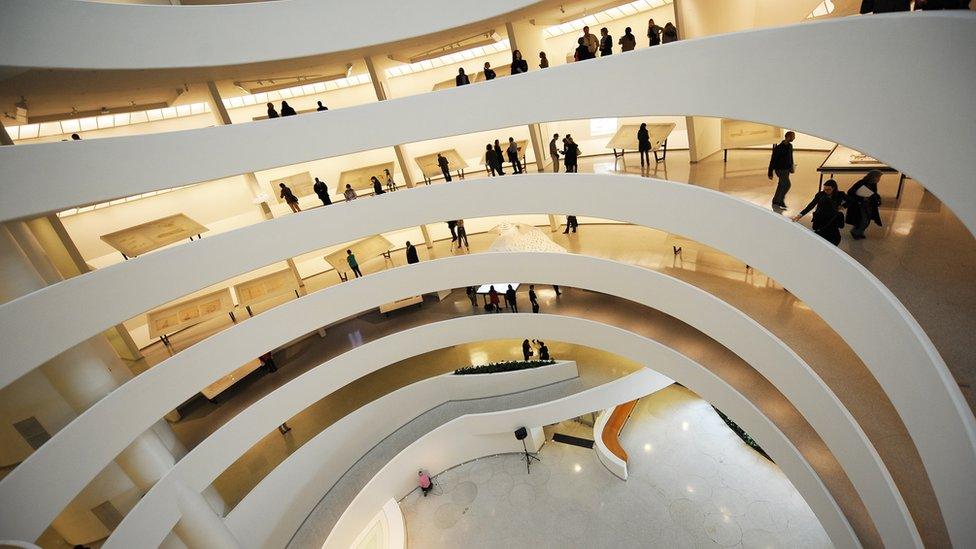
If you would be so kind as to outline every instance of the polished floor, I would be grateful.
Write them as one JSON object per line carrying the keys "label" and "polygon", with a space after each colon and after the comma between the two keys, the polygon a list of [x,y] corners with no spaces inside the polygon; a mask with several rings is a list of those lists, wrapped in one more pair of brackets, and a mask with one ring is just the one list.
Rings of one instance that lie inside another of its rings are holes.
{"label": "polished floor", "polygon": [[416,489],[400,501],[407,528],[409,548],[499,547],[683,548],[722,547],[760,548],[830,547],[829,540],[810,509],[778,468],[739,440],[706,402],[684,387],[672,386],[640,400],[620,439],[629,456],[627,482],[612,475],[599,461],[594,450],[550,441],[540,450],[541,463],[533,463],[529,474],[517,453],[487,457],[458,466],[435,477],[435,491],[424,499]]}

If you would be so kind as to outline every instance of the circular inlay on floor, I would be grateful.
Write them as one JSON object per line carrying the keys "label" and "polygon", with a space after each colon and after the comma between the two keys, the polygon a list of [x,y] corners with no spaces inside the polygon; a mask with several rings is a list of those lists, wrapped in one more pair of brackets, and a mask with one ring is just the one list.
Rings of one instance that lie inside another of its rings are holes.
{"label": "circular inlay on floor", "polygon": [[463,507],[455,503],[445,503],[437,508],[434,513],[433,522],[440,529],[448,529],[455,525],[462,515]]}
{"label": "circular inlay on floor", "polygon": [[747,506],[745,496],[735,489],[723,486],[714,489],[712,495],[711,500],[714,505],[721,513],[736,516],[741,516],[745,514]]}
{"label": "circular inlay on floor", "polygon": [[699,505],[692,500],[683,498],[674,500],[669,507],[669,512],[672,520],[679,526],[686,529],[691,530],[701,525],[704,519],[704,515]]}
{"label": "circular inlay on floor", "polygon": [[512,489],[515,483],[511,475],[504,471],[495,471],[489,479],[485,492],[492,497],[498,498],[507,495]]}
{"label": "circular inlay on floor", "polygon": [[708,514],[704,520],[704,529],[710,539],[723,546],[727,547],[735,545],[739,543],[742,537],[741,530],[734,518],[728,515],[716,514]]}
{"label": "circular inlay on floor", "polygon": [[509,502],[515,507],[522,507],[530,505],[536,500],[537,494],[537,489],[528,484],[521,483],[514,486],[508,495]]}
{"label": "circular inlay on floor", "polygon": [[751,525],[759,529],[777,532],[785,531],[788,525],[788,519],[785,514],[773,506],[770,502],[764,501],[754,501],[748,505],[746,517]]}
{"label": "circular inlay on floor", "polygon": [[470,504],[477,497],[478,491],[477,485],[469,481],[465,481],[457,484],[454,489],[451,496],[452,501],[460,506],[464,506]]}
{"label": "circular inlay on floor", "polygon": [[549,480],[551,476],[551,468],[544,462],[533,462],[531,465],[531,473],[526,478],[522,479],[529,484],[535,486],[540,486],[546,484]]}

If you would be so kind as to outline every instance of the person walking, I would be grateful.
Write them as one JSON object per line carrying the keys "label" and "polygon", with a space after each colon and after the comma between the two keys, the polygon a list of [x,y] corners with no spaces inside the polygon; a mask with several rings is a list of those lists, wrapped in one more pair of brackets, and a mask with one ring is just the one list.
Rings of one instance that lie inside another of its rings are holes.
{"label": "person walking", "polygon": [[555,133],[553,137],[549,144],[549,151],[552,162],[553,169],[553,173],[558,173],[559,169],[559,150],[557,146],[557,141],[559,137],[559,133]]}
{"label": "person walking", "polygon": [[449,165],[449,161],[441,153],[437,153],[437,163],[441,170],[446,182],[451,182],[452,180]]}
{"label": "person walking", "polygon": [[538,302],[537,295],[534,289],[534,285],[530,285],[528,295],[532,310],[533,313],[540,313],[540,306]]}
{"label": "person walking", "polygon": [[317,177],[315,177],[315,181],[312,188],[315,193],[325,206],[333,204],[330,197],[326,183],[322,181]]}
{"label": "person walking", "polygon": [[511,74],[514,75],[528,72],[528,66],[526,61],[524,60],[520,51],[516,49],[513,51],[512,55]]}
{"label": "person walking", "polygon": [[416,248],[410,241],[406,241],[406,245],[405,252],[406,260],[408,265],[412,264],[419,263],[419,257]]}
{"label": "person walking", "polygon": [[655,46],[661,44],[661,39],[663,28],[655,24],[653,17],[648,22],[648,28],[647,35],[649,42],[649,46]]}
{"label": "person walking", "polygon": [[460,86],[470,84],[470,79],[465,73],[464,68],[458,68],[458,74],[455,79],[456,81],[456,86]]}
{"label": "person walking", "polygon": [[539,68],[542,69],[548,68],[550,66],[549,61],[545,52],[540,50],[539,55]]}
{"label": "person walking", "polygon": [[472,286],[466,286],[466,294],[468,298],[471,303],[473,308],[477,308],[477,295],[476,288]]}
{"label": "person walking", "polygon": [[531,345],[528,339],[524,339],[522,343],[522,350],[524,361],[527,362],[532,358],[533,352]]}
{"label": "person walking", "polygon": [[504,157],[500,145],[499,140],[495,139],[494,142],[494,150],[497,170],[500,175],[505,175],[503,168]]}
{"label": "person walking", "polygon": [[492,80],[496,78],[496,74],[494,70],[490,66],[490,62],[484,62],[484,75],[486,80]]}
{"label": "person walking", "polygon": [[500,312],[499,301],[499,295],[492,284],[492,286],[490,286],[488,294],[490,307],[490,312]]}
{"label": "person walking", "polygon": [[785,135],[783,141],[773,147],[767,172],[768,179],[772,180],[774,172],[777,178],[777,187],[772,200],[772,205],[773,209],[786,209],[785,198],[791,187],[790,174],[795,172],[795,165],[793,159],[793,148],[792,143],[795,138],[795,133],[789,130]]}
{"label": "person walking", "polygon": [[288,116],[293,116],[297,114],[294,108],[291,107],[286,101],[282,101],[281,108],[281,117]]}
{"label": "person walking", "polygon": [[275,109],[273,103],[269,102],[267,104],[267,115],[269,119],[275,118],[279,118],[279,114]]}
{"label": "person walking", "polygon": [[458,238],[456,230],[457,222],[456,220],[450,220],[446,222],[452,237],[451,244],[452,242],[452,250],[455,243],[457,242]]}
{"label": "person walking", "polygon": [[317,112],[325,111],[330,110],[325,106],[322,101],[317,101]]}
{"label": "person walking", "polygon": [[589,26],[584,26],[582,30],[583,32],[583,44],[586,48],[586,55],[585,59],[594,59],[599,48],[599,39],[590,32]]}
{"label": "person walking", "polygon": [[822,190],[818,192],[806,207],[791,219],[796,222],[808,213],[813,210],[812,228],[815,233],[836,246],[841,242],[840,228],[844,226],[845,221],[840,209],[844,201],[844,195],[838,191],[836,181],[831,179],[824,183]]}
{"label": "person walking", "polygon": [[433,486],[432,482],[429,476],[422,470],[418,472],[418,484],[423,493],[423,497],[426,497],[428,493],[432,490]]}
{"label": "person walking", "polygon": [[456,228],[459,248],[463,245],[466,249],[470,250],[469,245],[463,218],[456,221]]}
{"label": "person walking", "polygon": [[374,196],[378,196],[385,193],[382,185],[376,176],[371,176],[370,181],[371,181],[374,193]]}
{"label": "person walking", "polygon": [[357,278],[363,276],[361,271],[357,260],[351,249],[347,249],[347,262],[350,268],[353,272]]}
{"label": "person walking", "polygon": [[645,159],[647,166],[650,166],[650,155],[651,145],[646,123],[641,123],[640,127],[637,133],[638,146],[638,150],[640,158],[641,166],[643,169],[645,166]]}
{"label": "person walking", "polygon": [[625,27],[625,33],[618,41],[618,43],[621,47],[621,52],[628,52],[634,50],[636,46],[636,37],[632,33],[631,27]]}
{"label": "person walking", "polygon": [[390,192],[397,191],[398,187],[389,169],[384,169],[385,178],[386,182],[387,190]]}
{"label": "person walking", "polygon": [[601,57],[606,56],[612,55],[613,40],[607,28],[603,27],[600,31],[601,35],[599,49]]}
{"label": "person walking", "polygon": [[347,203],[357,199],[358,197],[356,192],[352,188],[350,184],[347,184],[343,193],[344,198]]}
{"label": "person walking", "polygon": [[564,230],[563,234],[568,234],[572,230],[573,234],[577,232],[578,225],[578,221],[576,215],[567,215],[566,226],[565,230]]}
{"label": "person walking", "polygon": [[514,174],[523,174],[523,169],[519,157],[519,149],[513,137],[509,137],[509,143],[507,149],[508,160],[512,165]]}
{"label": "person walking", "polygon": [[881,202],[880,196],[877,191],[877,186],[883,173],[878,170],[872,170],[854,184],[847,192],[847,199],[848,203],[846,219],[846,223],[853,226],[851,233],[852,237],[856,240],[864,239],[866,229],[873,220],[878,226],[882,226],[879,209]]}
{"label": "person walking", "polygon": [[661,34],[661,43],[664,44],[674,42],[678,40],[678,32],[676,27],[672,22],[668,22],[665,26]]}
{"label": "person walking", "polygon": [[508,308],[514,313],[518,313],[517,299],[516,292],[511,284],[509,284],[505,293],[506,300]]}
{"label": "person walking", "polygon": [[279,183],[280,191],[279,195],[288,205],[295,214],[301,211],[299,204],[298,198],[293,194],[292,190],[283,183]]}

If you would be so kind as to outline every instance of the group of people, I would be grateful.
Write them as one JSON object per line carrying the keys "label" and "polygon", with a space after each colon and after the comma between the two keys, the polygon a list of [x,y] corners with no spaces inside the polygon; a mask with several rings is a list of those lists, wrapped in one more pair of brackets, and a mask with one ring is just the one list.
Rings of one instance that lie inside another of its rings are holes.
{"label": "group of people", "polygon": [[[600,31],[600,39],[591,33],[589,26],[584,26],[582,30],[583,34],[577,41],[578,45],[574,53],[574,61],[580,61],[597,58],[597,54],[604,56],[612,55],[614,46],[613,38],[605,26]],[[669,22],[663,27],[656,24],[652,17],[648,22],[647,38],[649,46],[653,46],[670,43],[678,40],[678,32],[676,27],[673,23]],[[516,49],[512,51],[512,59],[509,72],[513,75],[529,72],[528,62],[524,59],[520,50]],[[626,27],[624,34],[617,42],[622,52],[632,51],[636,48],[637,40],[630,27]],[[470,77],[463,68],[459,68],[455,80],[456,86],[463,86],[472,83]],[[488,61],[483,64],[483,73],[485,80],[493,80],[498,76]],[[539,51],[539,69],[544,69],[550,66],[547,54],[543,51]]]}
{"label": "group of people", "polygon": [[561,147],[556,143],[559,141],[559,133],[554,133],[549,145],[549,152],[552,162],[553,172],[559,172],[559,163],[561,154],[566,173],[578,173],[578,159],[581,153],[579,146],[577,145],[569,133],[560,141]]}
{"label": "group of people", "polygon": [[[825,182],[822,188],[802,211],[793,217],[793,221],[798,221],[813,209],[812,227],[815,233],[837,246],[841,240],[840,230],[847,225],[852,225],[851,236],[856,240],[864,239],[866,230],[871,222],[882,225],[879,211],[881,200],[877,187],[882,175],[880,170],[871,170],[844,193],[839,191],[836,181],[832,179]],[[796,166],[793,159],[793,143],[796,132],[788,131],[781,142],[773,147],[767,172],[768,179],[772,180],[775,174],[777,181],[777,186],[772,199],[772,208],[779,211],[787,209],[785,198],[791,187],[790,175],[794,173]]]}
{"label": "group of people", "polygon": [[[267,116],[269,119],[295,115],[299,113],[284,100],[281,103],[280,112],[276,110],[274,104],[270,102],[266,103],[267,109]],[[328,109],[323,103],[322,101],[317,101],[317,107],[316,111],[327,111]]]}
{"label": "group of people", "polygon": [[509,137],[508,142],[503,155],[503,151],[499,141],[496,139],[493,144],[487,144],[484,158],[486,169],[491,176],[502,176],[506,174],[502,166],[507,155],[508,162],[512,165],[513,174],[521,174],[525,171],[521,161],[522,155],[522,151],[515,141],[513,137]]}
{"label": "group of people", "polygon": [[[502,294],[495,289],[494,285],[490,286],[485,306],[486,311],[496,313],[501,312],[501,308],[500,301],[503,296],[505,300],[506,308],[511,312],[518,313],[517,293],[510,283]],[[529,284],[528,296],[531,307],[533,313],[539,313],[540,307],[534,284]],[[467,292],[468,296],[471,301],[473,306],[477,306],[475,287],[468,287]],[[556,292],[557,296],[562,295],[558,286],[554,285],[553,287]]]}
{"label": "group of people", "polygon": [[[371,176],[370,180],[373,188],[374,195],[379,195],[395,191],[399,189],[389,169],[384,169],[385,187],[376,176]],[[290,187],[281,181],[279,185],[279,195],[295,214],[301,211],[299,200]],[[312,189],[315,194],[325,206],[333,204],[326,182],[315,176]],[[349,202],[357,199],[358,195],[350,184],[346,184],[343,193],[344,201]]]}
{"label": "group of people", "polygon": [[525,339],[522,343],[522,351],[524,360],[527,362],[532,359],[533,356],[537,355],[539,361],[546,361],[551,360],[549,349],[544,341],[535,339],[531,340]]}

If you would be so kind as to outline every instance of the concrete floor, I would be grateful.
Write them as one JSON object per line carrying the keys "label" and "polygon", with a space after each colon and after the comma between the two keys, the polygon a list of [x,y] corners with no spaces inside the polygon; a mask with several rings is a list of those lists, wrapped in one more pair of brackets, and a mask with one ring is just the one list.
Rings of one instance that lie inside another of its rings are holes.
{"label": "concrete floor", "polygon": [[529,475],[517,453],[474,460],[436,476],[434,492],[424,499],[416,489],[399,501],[407,527],[408,546],[427,549],[462,547],[569,547],[616,548],[739,547],[743,548],[830,547],[829,539],[810,509],[777,466],[744,444],[705,402],[686,389],[675,385],[640,400],[620,439],[629,456],[627,481],[620,481],[600,463],[594,450],[550,441],[540,450],[541,463],[533,463]]}

